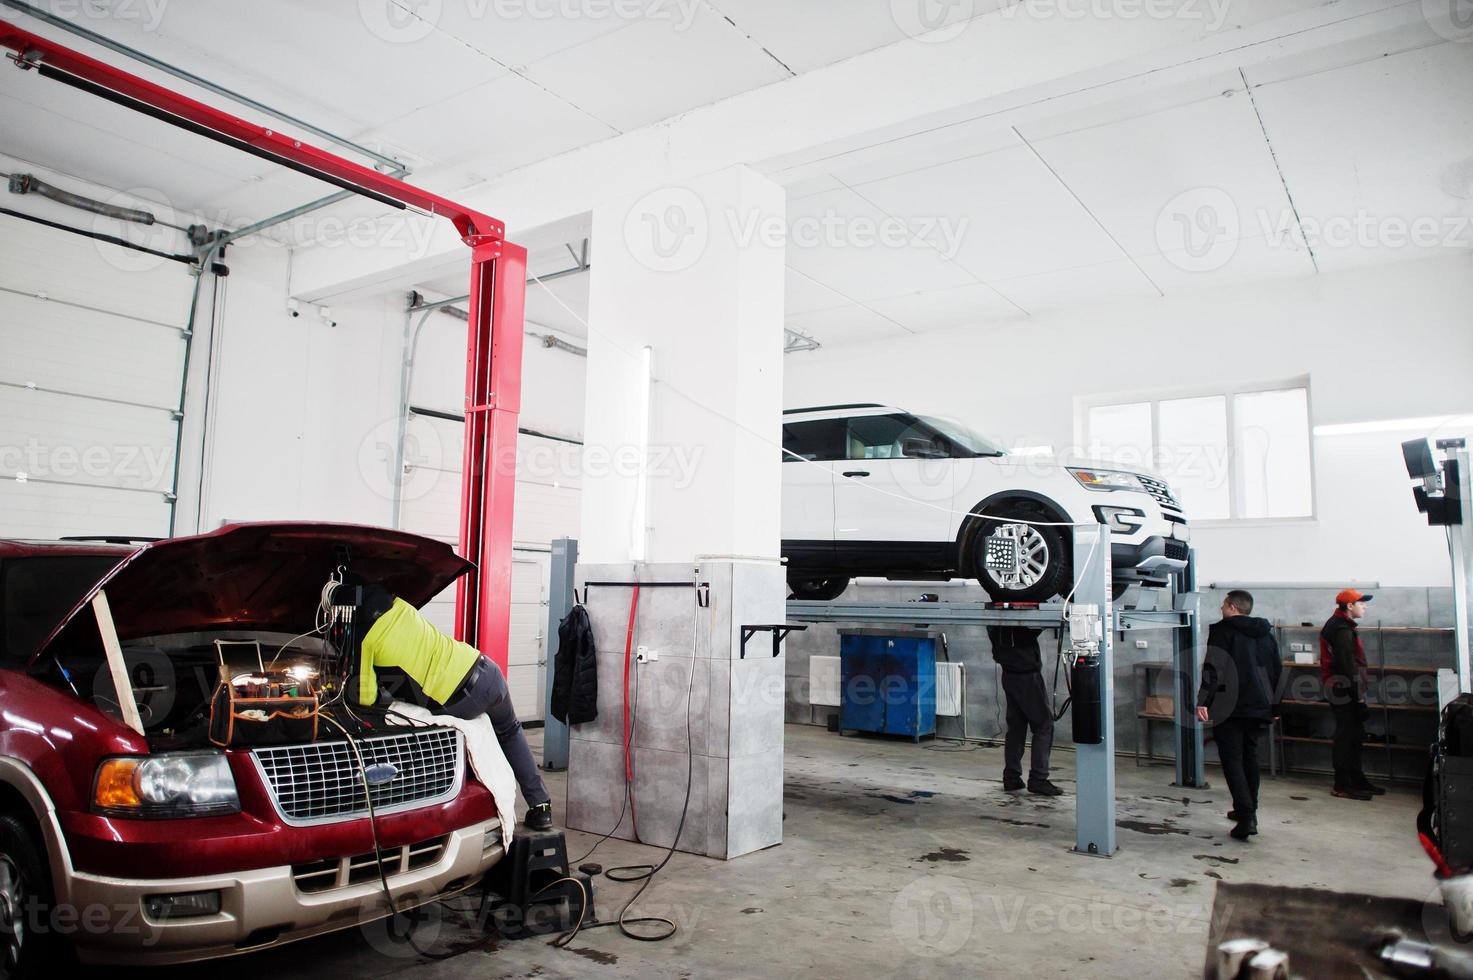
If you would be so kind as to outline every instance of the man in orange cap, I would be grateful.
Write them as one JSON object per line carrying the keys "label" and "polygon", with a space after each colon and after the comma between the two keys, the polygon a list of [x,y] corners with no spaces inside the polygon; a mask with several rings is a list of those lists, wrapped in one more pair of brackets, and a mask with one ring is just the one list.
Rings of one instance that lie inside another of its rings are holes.
{"label": "man in orange cap", "polygon": [[1321,672],[1326,697],[1330,704],[1335,724],[1332,753],[1334,769],[1333,796],[1366,801],[1386,791],[1368,782],[1363,769],[1364,722],[1369,713],[1366,701],[1368,678],[1367,662],[1362,642],[1359,637],[1356,622],[1366,614],[1366,604],[1374,597],[1349,587],[1336,594],[1337,608],[1322,629],[1320,636]]}

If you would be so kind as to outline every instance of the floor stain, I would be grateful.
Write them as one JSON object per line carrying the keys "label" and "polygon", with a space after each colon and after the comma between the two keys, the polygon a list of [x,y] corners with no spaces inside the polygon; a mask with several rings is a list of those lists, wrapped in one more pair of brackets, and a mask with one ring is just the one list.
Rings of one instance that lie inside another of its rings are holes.
{"label": "floor stain", "polygon": [[933,863],[944,862],[966,862],[970,860],[967,851],[949,847],[941,847],[940,849],[920,856],[917,860],[925,861]]}
{"label": "floor stain", "polygon": [[1189,837],[1189,831],[1162,823],[1149,823],[1144,821],[1130,820],[1121,820],[1117,822],[1117,827],[1149,835],[1157,836],[1169,834],[1177,834]]}
{"label": "floor stain", "polygon": [[1214,871],[1209,870],[1204,872],[1205,876],[1212,878],[1219,881],[1224,880],[1222,876],[1218,873]]}
{"label": "floor stain", "polygon": [[1188,888],[1193,886],[1197,883],[1190,879],[1182,878],[1173,878],[1168,887],[1175,888]]}
{"label": "floor stain", "polygon": [[749,907],[741,909],[741,913],[746,915],[761,913],[765,911],[764,909],[757,907]]}
{"label": "floor stain", "polygon": [[865,795],[871,798],[884,800],[898,804],[913,805],[916,803],[916,799],[886,794],[882,794],[870,793]]}
{"label": "floor stain", "polygon": [[614,953],[583,947],[569,947],[563,947],[578,955],[602,965],[612,965],[618,963],[618,956]]}
{"label": "floor stain", "polygon": [[1011,826],[1044,828],[1047,829],[1052,828],[1050,824],[1020,820],[1011,818],[998,817],[985,815],[979,815],[978,819],[1006,824]]}
{"label": "floor stain", "polygon": [[1219,863],[1237,865],[1241,859],[1224,857],[1218,855],[1204,854],[1199,854],[1192,857],[1197,860],[1209,861]]}
{"label": "floor stain", "polygon": [[1301,796],[1290,796],[1289,798],[1294,801],[1298,801],[1303,802],[1309,800],[1309,797]]}

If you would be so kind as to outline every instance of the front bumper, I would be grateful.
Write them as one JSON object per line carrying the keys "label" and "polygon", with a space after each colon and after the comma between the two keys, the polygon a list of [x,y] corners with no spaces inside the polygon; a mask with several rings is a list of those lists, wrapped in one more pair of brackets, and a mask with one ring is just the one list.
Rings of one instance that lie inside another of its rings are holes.
{"label": "front bumper", "polygon": [[1183,570],[1189,562],[1190,548],[1187,541],[1175,537],[1151,536],[1137,544],[1121,543],[1111,543],[1111,558],[1114,577],[1118,580],[1162,580],[1169,574]]}
{"label": "front bumper", "polygon": [[[235,873],[182,878],[137,880],[73,872],[58,890],[58,910],[52,926],[69,937],[83,962],[158,965],[183,963],[250,952],[383,919],[382,885],[375,879],[309,894],[298,888],[291,865]],[[503,857],[498,818],[450,832],[440,859],[431,865],[388,877],[390,889],[401,911],[460,891],[474,884]],[[146,911],[147,896],[219,891],[221,912],[209,916],[155,920]]]}

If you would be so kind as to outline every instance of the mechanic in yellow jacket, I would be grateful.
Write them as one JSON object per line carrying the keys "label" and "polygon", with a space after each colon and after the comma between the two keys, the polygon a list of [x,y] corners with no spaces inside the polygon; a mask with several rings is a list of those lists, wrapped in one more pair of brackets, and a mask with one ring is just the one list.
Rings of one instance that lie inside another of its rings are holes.
{"label": "mechanic in yellow jacket", "polygon": [[355,605],[354,624],[359,643],[355,680],[350,682],[349,694],[361,705],[372,706],[381,700],[378,670],[388,667],[402,671],[447,715],[468,720],[487,714],[529,808],[523,823],[531,830],[545,830],[553,826],[550,798],[514,710],[505,677],[497,664],[469,645],[446,636],[425,619],[415,607],[375,585],[362,585],[360,597],[353,584],[334,588],[331,597],[332,605]]}

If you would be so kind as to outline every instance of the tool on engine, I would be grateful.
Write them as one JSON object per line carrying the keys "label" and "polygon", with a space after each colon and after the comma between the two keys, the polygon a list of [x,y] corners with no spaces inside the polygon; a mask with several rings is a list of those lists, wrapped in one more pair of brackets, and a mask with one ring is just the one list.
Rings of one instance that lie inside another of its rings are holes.
{"label": "tool on engine", "polygon": [[[315,685],[315,670],[300,665],[281,670],[269,669],[263,661],[259,640],[215,640],[220,677],[210,703],[209,740],[219,747],[262,746],[299,743],[316,740],[320,704]],[[235,656],[236,651],[244,651],[246,658]]]}

